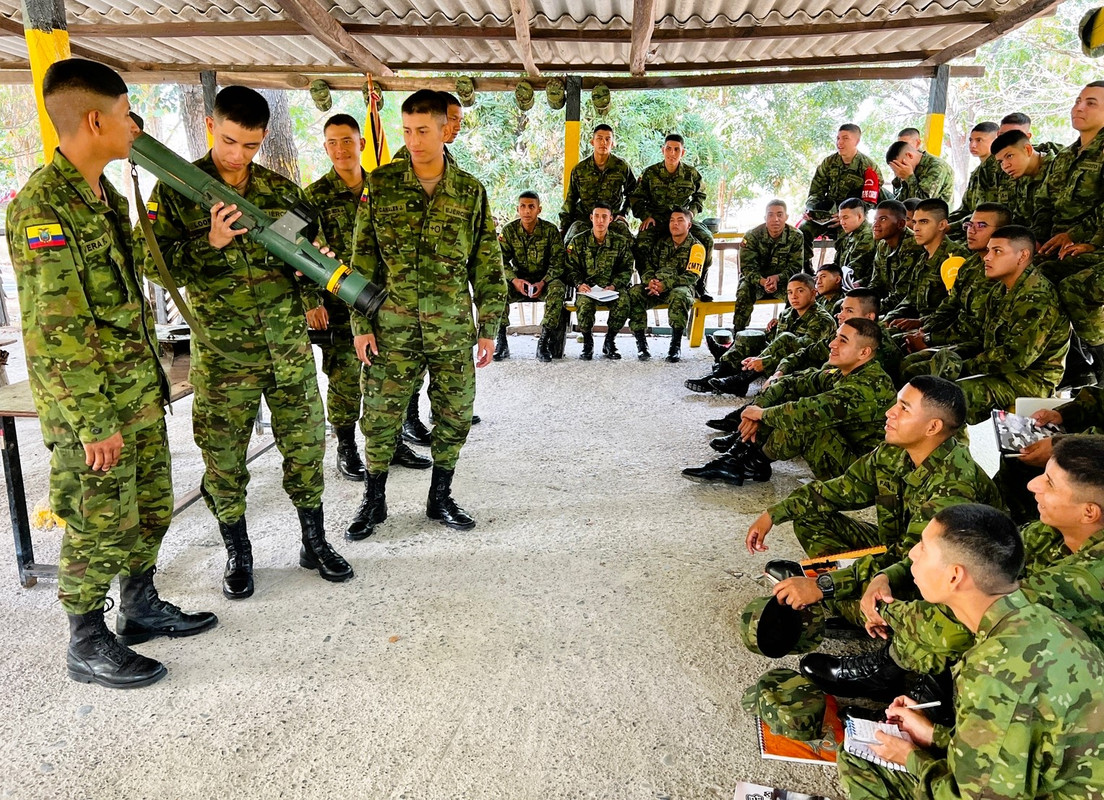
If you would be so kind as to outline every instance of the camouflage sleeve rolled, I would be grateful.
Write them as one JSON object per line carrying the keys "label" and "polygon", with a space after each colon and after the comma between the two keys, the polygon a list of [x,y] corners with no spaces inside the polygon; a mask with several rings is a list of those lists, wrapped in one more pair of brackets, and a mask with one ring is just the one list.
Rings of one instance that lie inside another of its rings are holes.
{"label": "camouflage sleeve rolled", "polygon": [[503,273],[502,256],[487,195],[483,189],[474,225],[478,238],[468,263],[469,282],[473,290],[473,297],[478,313],[478,339],[494,339],[506,308],[508,293]]}
{"label": "camouflage sleeve rolled", "polygon": [[[71,229],[63,218],[55,214],[50,204],[27,202],[18,195],[9,207],[6,224],[11,261],[18,277],[20,303],[24,320],[24,348],[31,367],[39,376],[37,383],[56,405],[65,421],[85,444],[102,440],[122,429],[115,402],[107,393],[109,378],[100,340],[99,325],[92,311],[81,274],[83,261],[73,253],[81,244],[80,232]],[[50,238],[63,237],[64,245],[32,249],[25,233],[31,226],[38,228],[55,226]]]}
{"label": "camouflage sleeve rolled", "polygon": [[[351,261],[350,266],[377,286],[382,286],[384,277],[378,244],[372,220],[374,219],[373,210],[373,195],[369,188],[370,184],[366,182],[355,218]],[[361,314],[354,312],[351,316],[352,329],[355,336],[374,333],[372,322]]]}

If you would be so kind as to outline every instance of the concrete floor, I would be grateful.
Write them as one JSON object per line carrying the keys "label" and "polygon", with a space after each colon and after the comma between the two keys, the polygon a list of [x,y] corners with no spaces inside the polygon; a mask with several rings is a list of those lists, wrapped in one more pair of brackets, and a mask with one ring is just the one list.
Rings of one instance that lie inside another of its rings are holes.
{"label": "concrete floor", "polygon": [[[546,366],[535,361],[533,336],[511,336],[514,358],[481,371],[476,409],[485,422],[473,429],[457,473],[454,495],[480,522],[474,532],[456,533],[423,517],[428,473],[394,469],[388,485],[389,519],[373,538],[355,545],[340,538],[359,500],[359,486],[339,479],[328,454],[325,506],[332,538],[357,570],[354,581],[333,586],[297,566],[298,536],[294,511],[282,490],[275,450],[253,463],[247,516],[257,562],[255,597],[227,602],[219,590],[224,553],[213,519],[200,502],[177,517],[161,552],[159,591],[186,608],[216,611],[218,628],[189,640],[156,640],[136,648],[166,663],[170,676],[152,687],[123,693],[71,682],[63,669],[67,629],[51,580],[25,591],[17,582],[11,538],[0,536],[0,798],[565,798],[729,798],[739,780],[841,797],[834,769],[760,760],[751,718],[738,707],[741,694],[762,672],[780,664],[748,653],[738,639],[738,612],[766,589],[756,581],[763,559],[748,557],[742,545],[747,526],[762,509],[810,477],[803,463],[779,464],[772,482],[737,488],[705,486],[682,479],[678,470],[710,457],[704,420],[733,408],[733,401],[688,393],[681,382],[708,369],[708,354],[694,352],[677,365],[636,362],[631,338],[619,337],[624,361],[581,363],[570,340],[567,359]],[[194,488],[201,471],[185,400],[169,420],[177,493]],[[35,420],[19,423],[29,501],[46,497],[48,465]],[[788,524],[772,536],[771,557],[800,555]],[[39,561],[56,560],[58,532],[35,532]],[[9,368],[13,382],[26,375],[20,351]],[[655,339],[652,352],[664,355],[668,341]]]}

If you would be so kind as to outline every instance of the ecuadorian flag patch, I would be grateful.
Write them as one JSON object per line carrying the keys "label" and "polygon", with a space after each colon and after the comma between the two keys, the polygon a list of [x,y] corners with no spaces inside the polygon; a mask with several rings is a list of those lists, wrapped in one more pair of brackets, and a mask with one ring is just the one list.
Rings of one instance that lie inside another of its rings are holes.
{"label": "ecuadorian flag patch", "polygon": [[43,224],[30,226],[25,229],[29,249],[35,249],[66,246],[67,242],[60,223],[44,223]]}
{"label": "ecuadorian flag patch", "polygon": [[151,221],[156,221],[158,217],[159,203],[151,201],[147,203],[147,218]]}
{"label": "ecuadorian flag patch", "polygon": [[368,197],[368,191],[367,186],[363,190],[360,198],[360,202],[363,203],[367,201]]}

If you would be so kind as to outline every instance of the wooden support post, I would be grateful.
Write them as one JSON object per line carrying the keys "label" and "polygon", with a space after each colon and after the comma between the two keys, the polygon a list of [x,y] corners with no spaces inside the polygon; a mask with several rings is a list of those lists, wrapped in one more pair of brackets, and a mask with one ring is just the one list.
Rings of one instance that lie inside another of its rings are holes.
{"label": "wooden support post", "polygon": [[69,37],[66,27],[63,0],[22,0],[22,11],[24,29],[37,105],[45,161],[49,163],[59,142],[57,134],[47,114],[42,94],[42,84],[45,73],[52,64],[70,57]]}
{"label": "wooden support post", "polygon": [[568,75],[565,80],[566,111],[565,122],[563,191],[566,200],[571,172],[579,160],[581,97],[582,79],[578,76]]}
{"label": "wooden support post", "polygon": [[950,70],[946,65],[939,65],[930,82],[929,100],[925,136],[925,147],[930,154],[937,157],[941,155],[944,133],[944,126]]}

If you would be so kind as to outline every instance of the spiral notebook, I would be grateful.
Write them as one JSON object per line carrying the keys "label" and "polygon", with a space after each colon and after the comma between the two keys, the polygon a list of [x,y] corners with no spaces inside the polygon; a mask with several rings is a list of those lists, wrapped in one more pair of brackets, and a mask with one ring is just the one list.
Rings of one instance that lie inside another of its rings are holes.
{"label": "spiral notebook", "polygon": [[875,732],[881,732],[899,738],[911,741],[911,737],[895,725],[847,716],[845,723],[844,742],[843,747],[846,752],[891,770],[903,772],[907,771],[905,766],[883,760],[874,753],[867,744],[857,740],[863,740],[872,741],[876,740]]}

